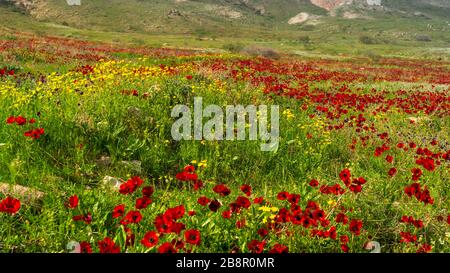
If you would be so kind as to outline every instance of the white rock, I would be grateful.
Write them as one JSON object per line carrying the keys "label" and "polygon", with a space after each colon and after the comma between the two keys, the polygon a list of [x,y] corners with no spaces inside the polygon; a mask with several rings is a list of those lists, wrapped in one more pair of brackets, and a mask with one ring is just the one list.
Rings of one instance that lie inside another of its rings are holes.
{"label": "white rock", "polygon": [[67,4],[70,6],[80,6],[81,4],[81,0],[66,0]]}
{"label": "white rock", "polygon": [[295,24],[299,24],[303,23],[307,21],[310,15],[309,14],[305,12],[302,12],[289,19],[288,24],[292,25]]}
{"label": "white rock", "polygon": [[15,198],[17,198],[24,204],[33,206],[37,207],[41,207],[42,203],[41,205],[43,199],[45,195],[46,194],[42,192],[35,189],[19,185],[15,185],[4,183],[0,183],[0,193],[7,196],[9,195]]}
{"label": "white rock", "polygon": [[102,181],[102,184],[106,187],[117,189],[120,189],[120,187],[122,184],[122,182],[117,178],[109,176],[105,176]]}
{"label": "white rock", "polygon": [[123,167],[127,169],[135,172],[140,173],[142,172],[141,161],[135,160],[131,160],[133,161],[121,161],[120,163]]}
{"label": "white rock", "polygon": [[81,253],[81,248],[80,243],[79,243],[75,241],[70,241],[66,246],[67,251],[70,253]]}
{"label": "white rock", "polygon": [[375,241],[371,241],[369,242],[365,245],[365,249],[367,250],[371,250],[370,254],[371,253],[381,253],[381,247],[379,242]]}
{"label": "white rock", "polygon": [[371,6],[381,6],[381,0],[367,0],[367,4]]}

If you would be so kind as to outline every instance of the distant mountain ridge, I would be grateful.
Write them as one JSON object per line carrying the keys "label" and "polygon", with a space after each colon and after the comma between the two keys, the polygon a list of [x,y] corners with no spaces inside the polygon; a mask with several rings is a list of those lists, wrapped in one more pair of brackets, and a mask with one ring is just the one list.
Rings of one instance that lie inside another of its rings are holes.
{"label": "distant mountain ridge", "polygon": [[[434,9],[440,8],[450,12],[450,0],[166,0],[162,1],[154,0],[112,0],[108,1],[102,0],[76,0],[83,5],[87,6],[105,4],[103,8],[107,9],[113,5],[125,5],[128,3],[134,5],[142,6],[142,8],[151,8],[152,4],[154,10],[158,9],[158,6],[169,8],[171,6],[175,8],[183,8],[183,6],[204,5],[211,5],[218,10],[227,10],[239,13],[253,12],[258,15],[263,16],[273,16],[279,19],[289,11],[298,13],[302,11],[320,13],[320,9],[330,12],[342,8],[378,8],[388,11],[401,11],[406,12],[411,11],[428,13]],[[32,14],[38,14],[41,18],[46,16],[38,12],[45,12],[45,8],[52,9],[66,5],[74,1],[60,0],[0,0],[0,2],[8,2],[13,4]],[[222,15],[227,16],[227,12],[222,12]]]}
{"label": "distant mountain ridge", "polygon": [[315,5],[323,8],[330,11],[331,10],[345,6],[354,6],[379,7],[394,8],[400,10],[408,10],[412,7],[417,8],[435,7],[446,8],[450,8],[450,1],[446,0],[410,0],[406,1],[398,0],[311,0],[311,3]]}

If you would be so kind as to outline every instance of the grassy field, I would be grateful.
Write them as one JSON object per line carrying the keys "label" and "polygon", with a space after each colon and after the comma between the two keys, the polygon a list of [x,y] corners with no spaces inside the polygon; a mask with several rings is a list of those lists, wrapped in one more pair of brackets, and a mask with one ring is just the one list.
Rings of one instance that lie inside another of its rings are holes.
{"label": "grassy field", "polygon": [[[189,1],[176,6],[186,15],[168,18],[168,2],[147,1],[115,1],[90,1],[77,9],[52,0],[38,10],[48,12],[31,16],[2,3],[0,11],[0,252],[149,252],[274,253],[369,252],[379,243],[382,252],[425,252],[450,253],[450,75],[449,28],[443,9],[428,10],[438,17],[426,18],[405,15],[396,17],[374,13],[372,19],[321,18],[321,24],[291,26],[286,23],[298,10],[268,5],[268,16],[257,16],[251,7],[234,6],[245,18],[232,20],[214,14],[207,7],[219,1]],[[263,105],[280,107],[279,144],[275,151],[265,152],[259,148],[264,141],[173,140],[171,130],[176,118],[171,117],[172,109],[178,104],[187,105],[192,111],[195,97],[203,97],[203,105]],[[324,16],[324,10],[302,3],[308,13]],[[106,2],[113,2],[110,8],[102,9]]]}
{"label": "grassy field", "polygon": [[[65,252],[73,242],[81,242],[81,251],[110,252],[367,252],[369,242],[380,242],[382,252],[449,252],[449,208],[450,104],[449,93],[450,63],[435,56],[427,59],[344,56],[333,58],[296,57],[283,53],[278,60],[215,51],[140,47],[117,43],[102,43],[13,32],[6,32],[0,44],[1,83],[0,90],[0,182],[5,183],[0,194],[0,252]],[[174,141],[171,136],[172,108],[178,104],[193,105],[194,97],[203,97],[204,104],[229,105],[280,105],[280,144],[275,152],[261,152],[259,141]]]}

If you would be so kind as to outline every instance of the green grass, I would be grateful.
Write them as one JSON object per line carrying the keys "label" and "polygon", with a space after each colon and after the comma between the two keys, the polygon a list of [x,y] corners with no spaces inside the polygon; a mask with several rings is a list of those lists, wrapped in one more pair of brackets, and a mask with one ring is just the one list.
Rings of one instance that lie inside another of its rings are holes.
{"label": "green grass", "polygon": [[[416,231],[421,237],[418,241],[431,243],[435,252],[449,252],[445,225],[433,220],[448,211],[448,176],[443,168],[425,175],[426,183],[432,190],[436,205],[426,206],[404,196],[403,189],[408,183],[409,169],[414,167],[414,155],[392,151],[401,173],[392,179],[387,176],[388,167],[382,158],[373,157],[373,149],[380,142],[374,139],[368,147],[359,147],[357,152],[350,152],[348,146],[356,135],[351,127],[328,135],[322,128],[319,120],[308,117],[315,112],[311,106],[307,111],[299,110],[306,101],[277,97],[270,100],[259,90],[248,86],[246,82],[234,82],[226,78],[221,79],[227,86],[221,92],[212,83],[215,78],[196,75],[192,82],[185,79],[183,73],[178,76],[161,76],[145,78],[117,76],[116,81],[96,82],[80,96],[71,91],[72,76],[81,79],[85,77],[77,74],[47,84],[44,90],[51,91],[53,86],[62,88],[60,92],[34,97],[26,104],[15,106],[16,100],[1,99],[0,121],[11,115],[21,115],[38,118],[38,125],[45,128],[45,135],[39,140],[26,139],[22,134],[24,129],[1,122],[0,129],[0,181],[37,188],[46,193],[42,208],[36,209],[25,205],[16,216],[1,214],[0,237],[3,251],[28,252],[62,252],[69,241],[88,241],[94,245],[105,236],[110,236],[124,248],[125,233],[122,227],[115,225],[110,213],[116,204],[123,203],[131,210],[139,192],[129,197],[103,187],[100,180],[106,175],[125,179],[138,174],[156,188],[152,206],[143,210],[144,218],[142,224],[130,226],[136,236],[136,245],[127,248],[130,253],[148,251],[139,242],[146,232],[153,229],[153,218],[168,208],[182,204],[189,210],[196,210],[197,216],[182,218],[187,227],[201,230],[203,244],[194,250],[201,252],[228,252],[233,245],[245,250],[250,240],[259,238],[257,232],[265,215],[254,206],[232,220],[223,219],[220,212],[213,213],[197,204],[197,198],[203,195],[220,200],[225,206],[239,195],[239,186],[245,182],[253,186],[253,197],[262,196],[266,198],[269,206],[282,207],[286,204],[275,199],[277,193],[284,190],[302,195],[300,204],[303,208],[308,200],[314,200],[328,211],[334,211],[329,202],[336,202],[354,211],[348,212],[350,219],[364,219],[364,233],[360,236],[352,236],[349,245],[353,252],[364,252],[362,246],[369,238],[381,242],[384,252],[413,252],[417,249],[412,245],[398,243],[401,227],[398,220],[402,215],[412,215],[425,221],[426,229]],[[260,151],[258,142],[240,141],[209,142],[189,141],[176,142],[171,139],[170,130],[173,119],[169,117],[171,109],[178,103],[192,105],[194,96],[202,96],[205,104],[226,105],[260,103],[281,105],[280,113],[289,108],[295,113],[293,119],[281,114],[281,142],[277,152],[265,153]],[[443,142],[448,141],[448,117],[419,125],[413,128],[403,122],[409,116],[390,111],[388,123],[371,117],[378,131],[387,131],[393,137],[392,144],[401,141],[400,132],[416,132],[409,139],[418,143],[424,138],[437,138]],[[267,239],[271,247],[276,241],[284,244],[293,252],[339,252],[339,244],[331,240],[313,239],[308,236],[309,230],[296,226],[288,229],[296,236],[271,234]],[[340,171],[347,166],[356,177],[363,176],[368,182],[361,194],[346,193],[343,198],[321,195],[307,184],[313,178],[324,184],[338,183]],[[193,160],[207,160],[207,167],[198,171],[207,186],[199,192],[193,192],[187,184],[173,179],[176,173]],[[151,59],[144,61],[129,56],[132,66],[143,65],[151,66],[160,63],[171,64],[175,59]],[[225,183],[233,190],[230,197],[217,197],[210,189],[218,183]],[[77,193],[81,201],[80,207],[72,211],[64,207],[67,197]],[[72,221],[71,216],[91,212],[95,220],[89,225]],[[26,80],[16,87],[20,94],[25,94],[37,87],[34,80]],[[135,89],[149,93],[148,99],[121,95],[123,89]],[[121,161],[139,160],[143,170],[126,169]],[[102,156],[109,156],[113,163],[103,168],[95,162]],[[235,221],[246,217],[248,226],[244,229],[235,229]],[[350,234],[345,226],[338,226],[338,234]],[[167,234],[163,241],[169,241],[177,236]],[[307,133],[313,133],[313,139],[307,138]],[[333,86],[328,91],[337,92]],[[116,64],[113,70],[122,67]]]}
{"label": "green grass", "polygon": [[[155,252],[156,248],[146,249],[140,242],[146,232],[155,229],[153,220],[172,206],[185,205],[186,211],[195,210],[198,215],[181,219],[188,229],[201,230],[202,244],[193,248],[193,252],[230,252],[235,246],[246,253],[250,240],[262,240],[257,232],[272,213],[262,212],[256,204],[227,220],[220,214],[241,194],[240,185],[249,183],[253,188],[252,198],[264,196],[264,206],[289,209],[289,204],[276,198],[279,191],[301,194],[300,206],[303,210],[311,199],[327,212],[332,225],[336,226],[338,235],[350,235],[350,252],[365,252],[364,244],[372,240],[380,242],[383,252],[416,252],[419,245],[400,243],[400,231],[409,231],[418,236],[418,244],[426,243],[433,246],[433,252],[449,252],[448,224],[437,219],[449,215],[449,178],[447,161],[431,173],[425,170],[420,182],[429,188],[436,203],[427,206],[404,194],[404,188],[411,183],[411,169],[417,167],[414,151],[404,152],[394,147],[399,142],[413,142],[443,152],[448,151],[450,120],[448,115],[398,112],[395,107],[382,115],[372,116],[377,104],[361,112],[352,108],[336,122],[363,112],[369,125],[373,124],[376,132],[358,134],[352,126],[329,132],[322,124],[332,122],[314,109],[322,103],[264,94],[262,88],[251,85],[247,80],[235,80],[224,72],[212,71],[206,60],[222,59],[228,68],[232,62],[244,59],[255,62],[255,58],[225,53],[235,45],[269,47],[283,52],[281,62],[307,61],[327,72],[355,72],[348,66],[384,69],[397,68],[403,71],[413,68],[397,65],[383,65],[378,61],[390,57],[400,60],[433,61],[432,66],[448,74],[448,26],[438,19],[424,20],[378,16],[376,20],[325,18],[322,24],[312,27],[286,25],[284,21],[297,12],[272,6],[266,18],[257,17],[249,7],[241,9],[249,16],[243,25],[210,15],[198,16],[204,21],[188,24],[182,18],[168,19],[165,15],[168,8],[166,1],[158,1],[157,9],[139,9],[150,5],[149,1],[131,1],[124,7],[113,1],[111,9],[102,9],[106,1],[89,2],[76,10],[55,1],[48,1],[57,8],[47,19],[36,20],[5,5],[0,5],[2,15],[1,40],[18,42],[30,37],[44,38],[50,35],[124,48],[197,48],[212,56],[164,57],[145,56],[131,51],[104,54],[105,58],[123,63],[94,62],[70,57],[66,60],[55,50],[68,48],[58,44],[35,43],[43,52],[31,51],[19,46],[0,52],[0,67],[15,68],[17,77],[0,77],[0,182],[34,188],[46,193],[40,207],[24,203],[16,215],[0,214],[0,252],[65,252],[69,241],[88,241],[98,251],[97,242],[107,236],[129,252]],[[202,96],[205,104],[219,105],[254,104],[280,105],[280,146],[276,152],[262,152],[258,141],[174,141],[170,133],[173,120],[169,113],[176,104],[192,105],[194,96]],[[145,178],[145,185],[155,187],[152,205],[142,211],[144,218],[139,225],[129,225],[137,240],[133,246],[125,247],[126,231],[111,215],[114,206],[123,203],[128,211],[133,209],[141,189],[129,197],[103,185],[103,177],[110,176],[126,180],[135,175]],[[311,93],[336,94],[344,83],[353,95],[373,94],[372,88],[385,91],[384,96],[394,99],[401,95],[406,101],[417,91],[432,91],[448,98],[448,84],[437,85],[433,90],[431,82],[374,81],[370,79],[362,82],[307,81]],[[288,246],[291,252],[341,252],[339,240],[312,238],[309,229],[286,222],[278,234],[272,229],[267,239],[266,253],[276,242]],[[350,169],[354,177],[363,177],[368,181],[360,194],[346,193],[342,196],[324,195],[307,184],[312,178],[324,185],[340,184],[339,173],[344,168]],[[190,183],[177,181],[174,176],[194,160],[206,160],[207,167],[195,166],[206,187],[194,192]],[[339,209],[335,204],[344,206],[349,219],[363,219],[363,230],[360,236],[353,235],[347,226],[334,222]],[[373,157],[374,149],[383,143],[376,134],[389,132],[391,149],[388,153],[396,159],[391,166],[381,157]],[[197,203],[200,196],[217,199],[224,205],[215,213]],[[11,115],[37,119],[36,125],[9,125],[4,122]],[[424,221],[425,228],[417,230],[398,221],[404,214]],[[23,132],[37,126],[44,128],[46,133],[38,140],[27,139]],[[232,195],[223,198],[211,190],[219,183],[227,183]],[[133,75],[128,67],[143,67],[156,71],[154,76]],[[95,76],[73,71],[87,63],[98,67]],[[68,198],[75,194],[80,197],[80,206],[73,210],[64,207]],[[93,217],[92,224],[72,221],[73,216],[90,212]],[[371,136],[366,147],[358,143],[354,152],[349,148],[353,138]],[[204,11],[196,9],[204,5],[199,1],[182,4],[193,15]],[[160,64],[176,67],[181,70],[171,76],[159,71]],[[430,35],[432,42],[417,42],[414,37],[419,34]],[[362,34],[374,38],[375,44],[367,45],[359,41]],[[163,24],[162,28],[145,29],[151,20]],[[139,90],[139,97],[124,95],[122,90]],[[236,229],[236,220],[247,219],[246,228]],[[104,166],[97,162],[103,156],[109,157],[112,163]],[[165,234],[160,243],[184,236]],[[390,178],[387,173],[392,166],[398,167],[398,174]],[[323,11],[308,5],[308,11],[323,15]],[[134,168],[124,162],[140,161],[140,168]],[[431,139],[439,139],[439,146],[428,146]],[[408,122],[412,116],[420,119],[415,125]],[[272,74],[266,71],[259,74],[249,68],[244,68],[261,76]],[[277,75],[286,80],[292,80],[293,75]],[[58,12],[66,13],[65,18],[55,19]],[[321,61],[339,61],[322,67]],[[426,102],[431,101],[431,95],[425,92]],[[398,95],[397,90],[406,90],[406,94]],[[305,35],[312,41],[305,45]],[[46,83],[38,84],[42,75]],[[186,75],[193,75],[193,80],[187,80]],[[56,57],[51,63],[48,57]]]}

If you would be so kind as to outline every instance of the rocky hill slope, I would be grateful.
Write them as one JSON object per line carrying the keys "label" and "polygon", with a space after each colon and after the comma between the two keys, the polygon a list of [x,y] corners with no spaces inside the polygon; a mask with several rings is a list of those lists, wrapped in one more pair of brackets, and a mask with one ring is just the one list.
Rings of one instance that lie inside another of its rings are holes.
{"label": "rocky hill slope", "polygon": [[104,31],[168,33],[187,33],[201,36],[208,34],[223,35],[227,33],[235,33],[239,30],[248,29],[254,33],[264,29],[272,28],[281,29],[306,24],[316,25],[331,17],[347,19],[366,19],[387,18],[410,17],[422,20],[433,19],[444,21],[450,21],[450,0],[90,0],[0,0],[1,6],[13,6],[21,12],[39,20],[76,28],[100,30]]}

